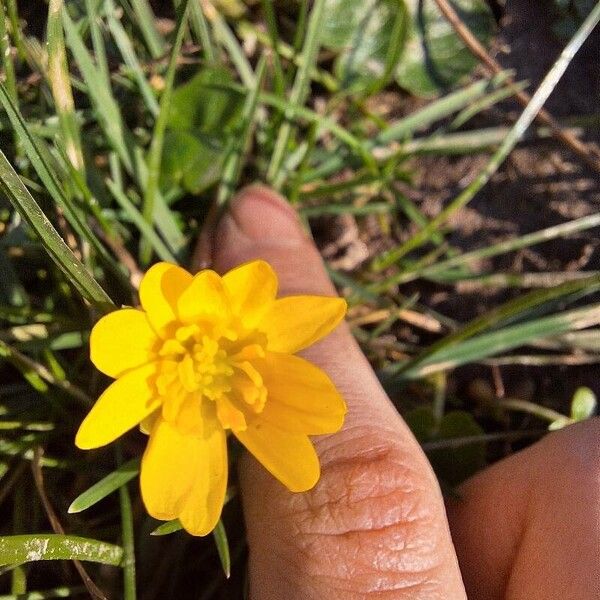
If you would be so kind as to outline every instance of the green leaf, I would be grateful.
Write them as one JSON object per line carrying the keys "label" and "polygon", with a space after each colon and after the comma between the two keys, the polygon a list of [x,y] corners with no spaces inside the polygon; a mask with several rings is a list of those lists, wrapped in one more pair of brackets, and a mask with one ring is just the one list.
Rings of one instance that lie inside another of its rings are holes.
{"label": "green leaf", "polygon": [[0,566],[4,566],[44,560],[78,560],[95,562],[108,565],[119,566],[122,558],[122,548],[118,546],[93,539],[76,536],[57,534],[35,534],[33,535],[26,535],[4,536],[0,537]]}
{"label": "green leaf", "polygon": [[326,4],[326,15],[322,35],[323,46],[342,51],[335,62],[335,72],[344,88],[372,87],[374,79],[384,81],[392,75],[398,60],[404,48],[409,27],[409,18],[404,0],[328,0]]}
{"label": "green leaf", "polygon": [[229,72],[221,68],[207,68],[201,70],[190,80],[173,91],[167,124],[168,128],[163,151],[162,171],[163,185],[181,184],[191,193],[199,193],[216,183],[220,178],[227,147],[227,141],[237,130],[240,124],[244,102],[244,96],[226,87],[234,83]]}
{"label": "green leaf", "polygon": [[140,461],[137,457],[121,465],[114,471],[99,481],[77,497],[71,504],[68,509],[68,513],[77,513],[89,508],[115,491],[138,475],[140,467]]}
{"label": "green leaf", "polygon": [[182,185],[186,190],[194,194],[199,194],[213,185],[220,179],[222,171],[225,154],[224,140],[210,137],[202,134],[183,131],[167,131],[165,138],[165,145],[161,170],[162,184],[167,188],[176,184]]}
{"label": "green leaf", "polygon": [[219,67],[203,68],[188,81],[173,91],[167,123],[169,128],[173,130],[200,132],[210,136],[224,133],[231,133],[239,124],[243,101],[239,94],[228,88],[234,81],[228,70]]}
{"label": "green leaf", "polygon": [[418,407],[409,411],[402,416],[409,427],[416,439],[422,444],[433,439],[437,427],[436,418],[431,408],[426,406]]}
{"label": "green leaf", "polygon": [[[486,460],[485,442],[480,441],[469,444],[437,450],[429,451],[428,457],[438,477],[451,485],[455,485],[461,482],[485,466]],[[479,436],[485,433],[470,413],[463,411],[452,411],[443,416],[435,437],[436,440],[444,440],[474,436]]]}
{"label": "green leaf", "polygon": [[427,446],[428,443],[441,441],[462,438],[474,438],[473,442],[436,449],[428,451],[428,457],[436,473],[441,480],[451,485],[456,485],[480,469],[485,465],[485,444],[482,438],[484,431],[474,419],[470,413],[463,411],[451,411],[444,415],[438,423],[431,407],[417,407],[402,416],[421,445]]}
{"label": "green leaf", "polygon": [[[453,27],[439,10],[434,0],[405,0],[412,19],[412,24],[405,49],[400,60],[396,74],[396,80],[403,87],[416,95],[425,96],[433,96],[457,83],[476,66],[477,60],[455,32]],[[453,7],[466,25],[483,44],[487,45],[494,31],[495,23],[492,13],[485,0],[452,0]]]}
{"label": "green leaf", "polygon": [[590,388],[585,387],[581,387],[576,390],[571,403],[571,418],[575,421],[580,421],[588,419],[595,413],[597,405],[596,397],[594,393]]}

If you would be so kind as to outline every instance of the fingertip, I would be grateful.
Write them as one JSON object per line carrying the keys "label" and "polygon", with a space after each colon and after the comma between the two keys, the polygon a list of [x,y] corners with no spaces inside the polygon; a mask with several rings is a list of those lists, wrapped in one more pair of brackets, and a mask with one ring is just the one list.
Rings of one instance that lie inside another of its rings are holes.
{"label": "fingertip", "polygon": [[273,190],[261,184],[253,184],[241,190],[233,199],[230,204],[229,209],[217,231],[217,241],[220,233],[231,234],[232,224],[239,233],[249,241],[280,243],[300,242],[305,240],[306,236],[296,212],[286,199]]}

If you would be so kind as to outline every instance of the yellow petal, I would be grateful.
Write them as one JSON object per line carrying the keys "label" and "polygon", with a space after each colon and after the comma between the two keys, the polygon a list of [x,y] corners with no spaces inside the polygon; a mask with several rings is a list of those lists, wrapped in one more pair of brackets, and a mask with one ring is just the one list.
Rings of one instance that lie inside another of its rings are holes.
{"label": "yellow petal", "polygon": [[177,303],[177,310],[180,320],[187,323],[193,322],[203,317],[223,316],[228,314],[228,301],[221,277],[215,272],[211,270],[203,270],[195,276],[190,284],[180,296]]}
{"label": "yellow petal", "polygon": [[267,470],[291,491],[300,492],[311,489],[318,481],[320,474],[320,467],[318,458],[312,443],[306,435],[284,431],[265,421],[258,419],[251,423],[245,431],[234,431],[233,433],[240,441],[262,464]]}
{"label": "yellow petal", "polygon": [[158,519],[166,520],[178,517],[186,497],[196,476],[199,450],[202,445],[201,440],[194,436],[181,434],[176,427],[159,417],[152,430],[141,464],[140,484],[143,501],[149,514]]}
{"label": "yellow petal", "polygon": [[163,261],[152,266],[146,273],[141,282],[139,292],[140,300],[143,308],[147,313],[150,323],[159,335],[163,335],[168,324],[176,319],[176,307],[178,298],[191,283],[193,278],[189,272],[177,266]]}
{"label": "yellow petal", "polygon": [[294,353],[309,346],[330,333],[340,322],[344,317],[347,306],[345,300],[339,298],[315,296],[291,296],[276,300],[262,318],[259,326],[267,335],[268,340],[267,349],[273,352],[288,353]]}
{"label": "yellow petal", "polygon": [[156,398],[153,382],[156,372],[156,366],[153,362],[128,372],[110,385],[99,398],[82,423],[77,433],[75,442],[78,447],[84,449],[96,448],[108,444],[142,421],[159,406],[160,400]]}
{"label": "yellow petal", "polygon": [[341,429],[346,411],[346,404],[325,372],[316,366],[297,356],[282,354],[267,353],[265,359],[257,359],[252,362],[261,374],[268,394],[264,409],[260,417],[281,429],[294,432],[309,434],[321,434],[332,433]]}
{"label": "yellow petal", "polygon": [[117,378],[126,371],[144,365],[152,360],[158,339],[147,318],[143,311],[128,308],[115,311],[101,318],[93,327],[90,337],[90,356],[93,363],[98,369],[110,377]]}
{"label": "yellow petal", "polygon": [[227,486],[227,448],[225,430],[216,422],[216,418],[205,423],[204,434],[199,452],[199,459],[194,482],[184,502],[182,510],[179,515],[179,519],[183,527],[192,535],[203,536],[211,532],[216,525],[221,515]]}
{"label": "yellow petal", "polygon": [[241,265],[233,269],[224,275],[222,279],[230,300],[232,312],[240,316],[247,327],[252,327],[259,321],[276,297],[278,284],[277,276],[271,266],[263,260],[256,260]]}

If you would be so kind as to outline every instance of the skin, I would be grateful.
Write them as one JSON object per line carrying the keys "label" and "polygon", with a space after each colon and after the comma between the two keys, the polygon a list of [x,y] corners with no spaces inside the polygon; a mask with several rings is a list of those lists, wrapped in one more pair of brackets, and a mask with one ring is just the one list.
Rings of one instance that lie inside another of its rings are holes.
{"label": "skin", "polygon": [[[253,600],[306,600],[330,598],[359,599],[447,599],[576,600],[600,598],[600,420],[592,420],[549,435],[536,444],[488,468],[465,483],[460,490],[461,498],[445,507],[438,483],[424,454],[387,396],[345,324],[324,340],[302,353],[304,357],[325,369],[347,401],[349,409],[343,429],[336,434],[313,438],[322,464],[322,477],[314,489],[304,494],[291,494],[246,453],[240,463],[240,482],[248,534],[250,594]],[[212,257],[215,268],[222,272],[250,259],[263,258],[272,264],[280,277],[280,295],[307,294],[335,295],[318,253],[289,204],[267,188],[254,186],[241,191],[214,233]]]}

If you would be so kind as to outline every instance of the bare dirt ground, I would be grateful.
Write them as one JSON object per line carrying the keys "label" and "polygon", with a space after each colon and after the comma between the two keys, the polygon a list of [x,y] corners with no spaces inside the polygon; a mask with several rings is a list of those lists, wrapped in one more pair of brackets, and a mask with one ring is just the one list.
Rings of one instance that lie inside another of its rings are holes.
{"label": "bare dirt ground", "polygon": [[[468,251],[600,211],[600,177],[556,140],[545,140],[521,144],[511,155],[491,181],[469,204],[452,218],[447,241],[455,248]],[[506,0],[492,53],[503,67],[514,70],[516,79],[530,81],[528,91],[532,94],[566,43],[553,34],[548,3],[537,0]],[[587,385],[600,395],[600,381],[597,376],[597,365],[587,366],[529,367],[523,366],[502,367],[496,374],[496,392],[542,403],[564,409],[577,387]],[[479,266],[482,272],[508,272],[513,273],[594,270],[600,268],[600,238],[597,229],[487,260]],[[546,108],[557,118],[588,117],[596,122],[595,128],[588,128],[585,140],[597,143],[600,139],[600,32],[596,30],[580,51],[547,103]],[[402,185],[402,191],[431,219],[485,166],[488,155],[456,157],[417,157],[410,162],[413,179],[410,185]],[[445,315],[462,322],[468,321],[521,291],[489,288],[442,286],[420,282],[402,290],[407,295],[418,291],[423,303]],[[317,237],[326,253],[339,235],[361,240],[361,244],[347,244],[347,263],[362,260],[397,242],[382,234],[374,218],[365,219],[354,234],[356,222],[347,215],[328,221],[329,228],[320,222]],[[470,383],[477,377],[492,383],[492,374],[489,368],[466,367],[457,370],[452,377],[449,388],[462,397],[458,403],[468,402]],[[481,115],[471,127],[491,127],[514,122],[522,108],[513,101],[507,101]],[[414,100],[392,100],[394,117],[414,110]],[[415,229],[407,220],[404,231],[396,232],[397,240],[405,240]],[[397,331],[399,339],[407,332]],[[340,267],[345,263],[342,251]],[[426,336],[418,342],[427,343]]]}

